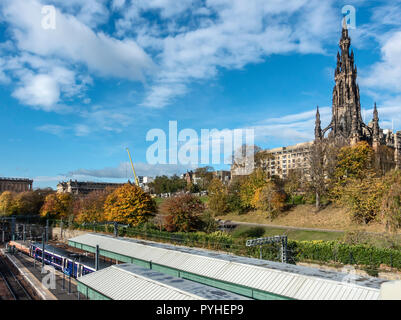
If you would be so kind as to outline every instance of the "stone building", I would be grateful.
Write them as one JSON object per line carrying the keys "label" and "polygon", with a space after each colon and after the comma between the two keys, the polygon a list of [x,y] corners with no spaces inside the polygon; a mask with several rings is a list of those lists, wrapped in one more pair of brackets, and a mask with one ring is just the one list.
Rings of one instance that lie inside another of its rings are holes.
{"label": "stone building", "polygon": [[286,178],[289,171],[295,169],[299,170],[304,174],[308,174],[309,166],[309,161],[308,159],[310,151],[310,147],[313,142],[308,142],[304,143],[300,143],[292,146],[284,147],[277,148],[268,150],[270,156],[265,158],[265,160],[258,165],[263,167],[267,173],[271,176],[277,175],[281,178]]}
{"label": "stone building", "polygon": [[[337,63],[334,74],[335,83],[332,96],[332,118],[330,123],[322,129],[321,124],[319,108],[317,108],[315,124],[315,141],[334,139],[341,139],[345,145],[353,145],[361,141],[367,141],[377,153],[382,146],[385,146],[392,150],[391,163],[387,168],[395,167],[400,168],[401,160],[401,131],[393,133],[390,129],[381,129],[379,125],[379,117],[376,104],[374,104],[372,121],[367,124],[364,123],[361,114],[360,94],[357,82],[357,68],[355,64],[353,50],[350,51],[351,40],[349,36],[346,24],[344,19],[341,38],[339,43],[340,51],[337,55]],[[312,141],[291,146],[262,151],[265,155],[264,160],[254,159],[254,167],[261,167],[271,175],[275,175],[285,178],[289,170],[294,169],[301,169],[304,175],[308,173],[310,166],[308,159],[310,152],[310,148],[314,142]],[[232,177],[239,175],[244,166],[236,163],[231,168]]]}
{"label": "stone building", "polygon": [[218,170],[213,172],[214,177],[215,177],[224,183],[229,183],[231,179],[231,173],[230,171],[222,170]]}
{"label": "stone building", "polygon": [[[319,108],[317,108],[315,126],[315,141],[326,139],[342,139],[346,144],[353,145],[361,141],[365,141],[369,143],[377,153],[381,145],[386,147],[393,151],[393,167],[399,167],[401,150],[401,131],[393,133],[391,130],[384,130],[379,127],[379,118],[376,103],[374,104],[372,121],[367,126],[364,122],[361,115],[361,109],[359,87],[357,83],[357,68],[355,64],[353,50],[350,51],[351,40],[344,20],[341,38],[339,44],[341,52],[337,52],[337,64],[334,75],[335,83],[333,90],[332,103],[332,119],[328,126],[323,129],[321,127]],[[324,134],[330,130],[326,138]]]}
{"label": "stone building", "polygon": [[97,182],[83,182],[70,180],[66,182],[60,182],[57,186],[57,192],[60,193],[69,193],[77,195],[82,195],[89,194],[90,192],[99,190],[103,190],[108,187],[112,187],[116,188],[121,186],[125,184],[119,183]]}
{"label": "stone building", "polygon": [[33,180],[28,179],[12,178],[4,178],[0,177],[0,193],[7,191],[20,192],[31,191],[32,189],[33,184]]}

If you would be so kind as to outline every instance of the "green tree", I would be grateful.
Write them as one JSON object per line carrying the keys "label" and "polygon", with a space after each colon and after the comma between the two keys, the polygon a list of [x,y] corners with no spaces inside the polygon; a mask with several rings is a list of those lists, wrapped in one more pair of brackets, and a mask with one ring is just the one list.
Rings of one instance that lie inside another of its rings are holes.
{"label": "green tree", "polygon": [[201,191],[206,190],[207,190],[209,185],[213,179],[214,177],[214,173],[213,175],[214,168],[210,166],[204,166],[206,167],[197,168],[194,173],[196,179],[198,179],[196,183]]}
{"label": "green tree", "polygon": [[152,191],[157,194],[168,193],[175,193],[175,192],[184,190],[186,186],[186,180],[182,179],[176,175],[174,175],[170,177],[164,175],[162,176],[157,176],[153,182],[149,184],[149,187],[154,190]]}

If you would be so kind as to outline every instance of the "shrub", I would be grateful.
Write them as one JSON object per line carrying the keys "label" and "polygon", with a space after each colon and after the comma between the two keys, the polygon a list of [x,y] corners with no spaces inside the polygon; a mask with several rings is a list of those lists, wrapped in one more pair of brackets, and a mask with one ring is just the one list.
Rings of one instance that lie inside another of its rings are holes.
{"label": "shrub", "polygon": [[265,232],[265,229],[262,227],[253,227],[249,228],[249,227],[242,228],[240,227],[239,229],[234,231],[234,235],[235,237],[248,238],[258,238],[263,236]]}
{"label": "shrub", "polygon": [[205,207],[201,200],[197,197],[190,194],[184,194],[169,198],[163,202],[162,207],[162,211],[168,213],[166,229],[171,232],[174,231],[182,231],[186,232],[199,230],[202,224],[201,221],[201,214],[204,211]]}
{"label": "shrub", "polygon": [[201,219],[203,225],[201,229],[207,233],[211,233],[216,231],[218,228],[218,224],[214,217],[213,216],[209,211],[206,211],[202,214]]}

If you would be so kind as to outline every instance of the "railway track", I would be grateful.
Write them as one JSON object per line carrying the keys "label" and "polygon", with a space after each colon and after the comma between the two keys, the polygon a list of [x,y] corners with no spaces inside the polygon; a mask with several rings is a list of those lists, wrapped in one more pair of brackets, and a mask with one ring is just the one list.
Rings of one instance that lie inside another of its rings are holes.
{"label": "railway track", "polygon": [[5,259],[7,259],[2,255],[0,255],[0,299],[5,300],[33,300],[33,294],[29,293],[22,281],[21,276],[15,273]]}

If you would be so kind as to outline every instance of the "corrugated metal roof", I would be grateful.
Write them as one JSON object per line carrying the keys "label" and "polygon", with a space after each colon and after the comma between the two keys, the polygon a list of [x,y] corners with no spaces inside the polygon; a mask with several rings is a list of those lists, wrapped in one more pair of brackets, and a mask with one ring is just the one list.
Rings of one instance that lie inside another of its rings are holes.
{"label": "corrugated metal roof", "polygon": [[88,233],[69,240],[91,246],[99,245],[101,249],[144,260],[215,279],[229,282],[296,299],[342,300],[361,299],[378,299],[380,284],[387,280],[368,277],[355,276],[354,283],[343,282],[346,274],[338,272],[329,271],[250,258],[236,256],[205,250],[132,239],[124,238],[115,238],[106,235]]}
{"label": "corrugated metal roof", "polygon": [[247,298],[222,290],[211,287],[191,281],[171,276],[149,269],[142,268],[132,264],[122,264],[112,266],[102,270],[88,274],[77,279],[81,283],[105,296],[115,300],[247,300]]}

